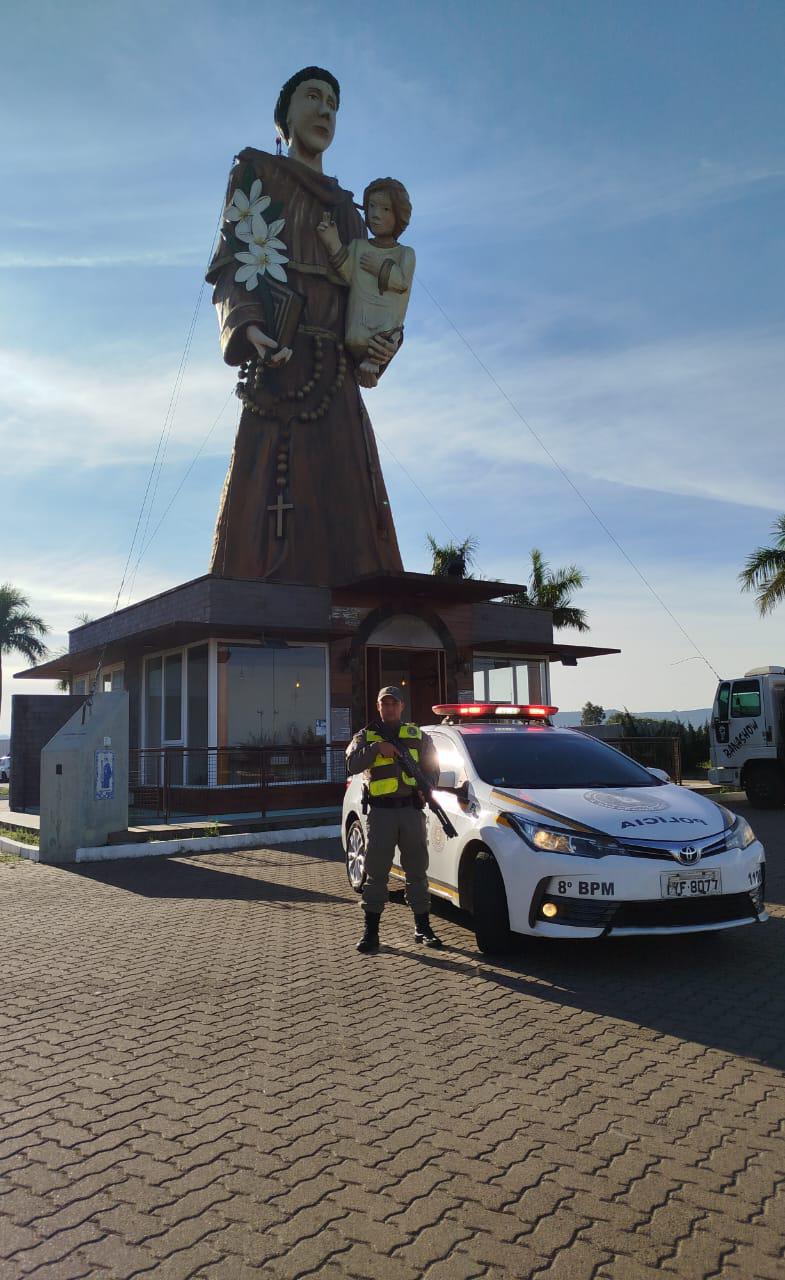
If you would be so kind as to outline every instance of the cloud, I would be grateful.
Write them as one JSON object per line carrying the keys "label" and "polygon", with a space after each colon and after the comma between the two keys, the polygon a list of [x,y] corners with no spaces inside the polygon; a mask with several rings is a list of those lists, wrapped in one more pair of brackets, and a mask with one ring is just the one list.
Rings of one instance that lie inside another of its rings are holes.
{"label": "cloud", "polygon": [[493,191],[493,226],[495,234],[513,232],[523,235],[577,221],[583,230],[614,229],[659,218],[685,215],[749,196],[757,191],[781,185],[785,176],[785,157],[767,156],[755,161],[715,161],[705,157],[679,158],[596,149],[577,159],[566,152],[527,147],[502,163],[482,157],[479,163],[464,162],[458,169],[438,172],[438,179],[423,171],[417,186],[415,208],[417,219],[453,233],[464,229],[476,238],[476,206],[466,198],[467,190]]}
{"label": "cloud", "polygon": [[[43,618],[50,629],[46,642],[51,657],[67,648],[67,632],[78,625],[78,615],[84,612],[93,617],[101,617],[113,610],[125,562],[120,557],[106,556],[94,551],[90,555],[88,572],[86,560],[75,566],[73,547],[62,551],[54,540],[46,554],[30,555],[13,547],[3,558],[2,577],[20,587],[28,598],[31,610]],[[37,680],[18,681],[14,677],[16,672],[27,670],[30,664],[15,653],[3,654],[3,695],[0,713],[0,737],[10,732],[12,694],[39,694],[56,692],[56,682]],[[142,596],[151,596],[177,584],[154,567],[144,569]]]}
{"label": "cloud", "polygon": [[[700,496],[776,510],[781,507],[785,450],[781,429],[781,406],[785,393],[782,333],[768,329],[664,339],[610,351],[520,356],[514,343],[486,331],[475,339],[480,358],[562,468],[578,483],[581,476],[667,493]],[[441,336],[431,324],[426,332],[405,346],[369,405],[376,427],[406,467],[420,468],[423,433],[428,433],[431,473],[466,499],[487,490],[488,481],[519,484],[529,464],[548,464],[548,454],[456,335]]]}
{"label": "cloud", "polygon": [[[155,448],[168,413],[177,371],[175,364],[165,369],[151,358],[142,362],[133,371],[92,366],[5,349],[0,351],[0,440],[6,473],[28,473],[65,462],[70,469],[110,463],[152,462]],[[170,445],[186,454],[196,447],[225,403],[235,377],[218,358],[208,363],[195,362],[187,368],[172,423]],[[14,447],[23,438],[24,449]]]}
{"label": "cloud", "polygon": [[85,255],[51,253],[50,251],[0,252],[0,270],[45,269],[103,269],[122,266],[157,267],[178,267],[204,264],[204,255],[195,248],[180,248],[173,249],[156,249],[132,251],[108,251],[101,253]]}

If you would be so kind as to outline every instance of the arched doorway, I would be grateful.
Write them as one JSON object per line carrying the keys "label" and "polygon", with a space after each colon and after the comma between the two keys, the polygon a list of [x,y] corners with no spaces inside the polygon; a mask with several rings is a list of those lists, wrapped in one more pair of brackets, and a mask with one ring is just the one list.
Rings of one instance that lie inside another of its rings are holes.
{"label": "arched doorway", "polygon": [[405,699],[404,718],[420,723],[431,721],[433,704],[446,700],[446,659],[444,642],[434,628],[422,618],[412,614],[396,614],[378,623],[367,637],[365,645],[366,718],[371,719],[375,713],[375,699],[379,688],[389,685],[400,687]]}

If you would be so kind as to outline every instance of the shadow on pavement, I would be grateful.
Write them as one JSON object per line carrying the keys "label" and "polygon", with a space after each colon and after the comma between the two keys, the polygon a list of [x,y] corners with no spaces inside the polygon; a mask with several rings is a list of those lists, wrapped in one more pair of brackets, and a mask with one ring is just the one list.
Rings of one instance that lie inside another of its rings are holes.
{"label": "shadow on pavement", "polygon": [[[785,919],[775,915],[767,923],[711,933],[572,942],[521,939],[514,955],[487,958],[477,951],[470,918],[447,902],[434,899],[433,915],[453,925],[461,941],[439,952],[389,945],[384,939],[380,957],[393,956],[532,998],[615,1019],[785,1070]],[[344,911],[355,899],[343,875],[332,892],[292,884],[293,851],[330,863],[343,860],[337,840],[266,848],[263,860],[249,851],[203,857],[166,858],[81,865],[71,869],[74,874],[150,898],[255,901],[330,905]],[[769,850],[768,903],[785,901],[779,837],[783,815],[754,822]],[[272,882],[263,875],[277,867],[285,882]],[[409,911],[393,903],[391,911]]]}
{"label": "shadow on pavement", "polygon": [[343,901],[342,895],[279,881],[270,881],[258,873],[263,869],[267,872],[280,864],[246,858],[241,854],[230,854],[233,866],[249,866],[256,874],[237,874],[224,863],[220,866],[200,860],[188,861],[170,857],[90,863],[63,868],[73,874],[97,883],[109,885],[143,897],[163,899],[321,903],[335,905]]}
{"label": "shadow on pavement", "polygon": [[[466,947],[446,947],[442,952],[415,951],[415,959],[428,966],[449,969],[467,977],[564,1006],[634,1023],[682,1039],[759,1061],[780,1070],[785,1069],[785,920],[771,917],[768,922],[720,932],[577,942],[519,938],[514,953],[501,957],[483,956],[477,951],[469,917],[442,900],[433,906],[433,914],[466,930]],[[411,957],[413,952],[385,945],[385,951]]]}

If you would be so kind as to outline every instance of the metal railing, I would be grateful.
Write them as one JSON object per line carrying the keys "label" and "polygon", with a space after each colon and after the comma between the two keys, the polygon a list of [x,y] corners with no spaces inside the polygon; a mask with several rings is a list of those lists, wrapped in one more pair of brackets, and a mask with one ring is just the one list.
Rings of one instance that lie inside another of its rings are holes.
{"label": "metal railing", "polygon": [[217,814],[258,812],[265,817],[269,811],[302,808],[318,808],[340,803],[346,781],[345,744],[204,748],[161,747],[131,750],[129,754],[129,806],[132,811],[168,820],[173,814],[213,816]]}

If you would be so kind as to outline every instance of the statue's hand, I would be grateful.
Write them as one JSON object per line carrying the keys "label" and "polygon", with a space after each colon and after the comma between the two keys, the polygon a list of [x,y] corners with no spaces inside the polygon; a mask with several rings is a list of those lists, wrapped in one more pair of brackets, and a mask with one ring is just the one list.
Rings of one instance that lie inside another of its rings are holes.
{"label": "statue's hand", "polygon": [[[283,348],[276,351],[278,344],[255,325],[249,325],[246,329],[246,337],[264,363],[268,364],[272,367],[278,367],[288,362],[293,352],[290,348]],[[270,354],[275,350],[275,355]]]}
{"label": "statue's hand", "polygon": [[378,278],[380,268],[383,260],[380,260],[377,255],[372,254],[367,250],[360,255],[359,262],[362,269],[367,272]]}
{"label": "statue's hand", "polygon": [[372,389],[378,385],[378,376],[379,366],[365,359],[358,367],[356,373],[357,384],[364,389]]}
{"label": "statue's hand", "polygon": [[383,367],[387,365],[394,356],[403,338],[399,330],[397,336],[392,340],[377,334],[370,338],[368,346],[368,356]]}
{"label": "statue's hand", "polygon": [[330,213],[325,212],[316,229],[316,233],[328,253],[336,253],[341,247],[341,242],[339,233],[337,228]]}

